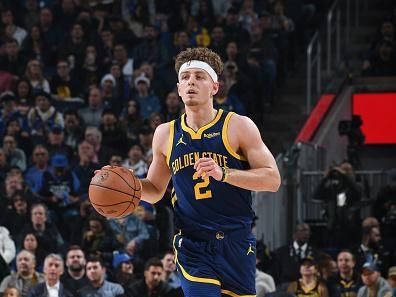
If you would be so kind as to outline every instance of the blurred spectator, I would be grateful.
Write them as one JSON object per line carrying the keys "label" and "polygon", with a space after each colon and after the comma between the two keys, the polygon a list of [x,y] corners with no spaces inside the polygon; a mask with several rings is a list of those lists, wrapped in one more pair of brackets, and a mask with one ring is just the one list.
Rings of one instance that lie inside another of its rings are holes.
{"label": "blurred spectator", "polygon": [[292,243],[281,247],[276,250],[273,270],[275,270],[273,274],[278,287],[279,288],[285,288],[289,282],[296,281],[298,280],[300,273],[300,262],[302,258],[310,257],[315,259],[318,258],[318,250],[309,243],[310,236],[311,234],[309,225],[305,223],[296,225],[293,236],[293,241]]}
{"label": "blurred spectator", "polygon": [[65,32],[59,29],[54,23],[54,18],[52,10],[47,6],[46,6],[40,9],[39,21],[39,24],[44,35],[44,38],[50,51],[54,51],[55,52],[58,48],[58,46],[63,39],[64,37]]}
{"label": "blurred spectator", "polygon": [[113,150],[107,147],[102,144],[102,134],[101,132],[98,128],[90,126],[92,127],[87,127],[85,133],[84,140],[93,145],[95,154],[95,155],[92,161],[100,164],[104,164],[107,163],[113,153]]}
{"label": "blurred spectator", "polygon": [[27,134],[26,130],[27,126],[26,118],[21,114],[17,107],[17,99],[12,92],[8,91],[1,94],[0,99],[1,106],[2,108],[0,112],[1,115],[0,120],[0,137],[3,137],[6,132],[6,127],[9,121],[13,120],[17,120],[21,128],[25,130],[25,134]]}
{"label": "blurred spectator", "polygon": [[362,74],[366,76],[392,76],[396,75],[396,54],[394,41],[390,41],[385,39],[378,43],[374,50],[374,52],[372,56],[369,60],[364,62],[362,68]]}
{"label": "blurred spectator", "polygon": [[78,146],[78,153],[79,161],[78,165],[74,167],[74,171],[76,174],[80,182],[79,192],[83,197],[85,199],[88,192],[88,188],[91,180],[94,174],[94,171],[100,169],[100,165],[93,161],[95,155],[94,148],[91,144],[86,141],[82,141]]}
{"label": "blurred spectator", "polygon": [[295,25],[292,19],[285,15],[285,9],[284,2],[279,0],[276,0],[273,5],[274,13],[274,15],[272,15],[272,26],[274,29],[278,29],[283,30],[287,32],[293,32],[295,28]]}
{"label": "blurred spectator", "polygon": [[56,109],[52,104],[52,99],[50,94],[44,92],[40,92],[34,95],[35,105],[29,112],[27,116],[28,120],[28,124],[31,132],[32,140],[34,144],[43,143],[47,140],[47,136],[49,131],[52,126],[56,124],[62,127],[64,126],[64,122],[63,115],[59,112]]}
{"label": "blurred spectator", "polygon": [[[83,55],[83,64],[78,66],[76,73],[80,74],[79,76],[82,81],[82,84],[84,89],[88,88],[93,85],[98,85],[100,82],[100,77],[102,69],[101,68],[102,64],[100,60],[99,53],[94,45],[87,45],[84,50]],[[78,69],[81,67],[82,65],[82,69]]]}
{"label": "blurred spectator", "polygon": [[243,28],[249,32],[250,34],[251,30],[251,27],[253,23],[257,22],[258,18],[258,16],[254,9],[254,1],[252,0],[243,0],[242,2],[241,9],[239,13],[239,22]]}
{"label": "blurred spectator", "polygon": [[23,150],[21,150],[18,146],[18,144],[14,136],[8,135],[6,135],[3,139],[3,149],[7,159],[7,163],[12,167],[15,166],[19,168],[23,171],[27,170],[26,169],[27,163],[26,156]]}
{"label": "blurred spectator", "polygon": [[381,275],[380,270],[376,262],[374,257],[369,257],[367,261],[363,265],[361,269],[361,278],[364,285],[360,288],[358,292],[357,297],[367,297],[371,296],[384,297],[392,296],[392,289],[385,279]]}
{"label": "blurred spectator", "polygon": [[388,276],[387,280],[389,285],[390,285],[393,290],[393,297],[395,296],[396,290],[396,266],[393,266],[389,268],[388,272]]}
{"label": "blurred spectator", "polygon": [[11,198],[12,204],[12,208],[4,212],[0,220],[1,224],[5,226],[10,232],[13,238],[17,239],[23,228],[30,220],[28,203],[31,199],[24,191],[18,190],[12,194]]}
{"label": "blurred spectator", "polygon": [[43,173],[43,178],[42,187],[39,193],[51,211],[53,217],[51,217],[52,221],[57,224],[65,241],[70,241],[75,238],[75,234],[78,230],[78,219],[81,200],[80,199],[79,192],[80,182],[75,172],[71,168],[69,163],[65,155],[56,153],[53,156],[51,160],[51,168]]}
{"label": "blurred spectator", "polygon": [[[118,250],[121,246],[117,241],[111,228],[108,227],[106,223],[102,218],[95,215],[91,215],[88,219],[87,226],[83,233],[82,244],[81,246],[87,258],[94,257],[100,257],[108,267],[110,267],[114,250]],[[92,281],[88,273],[88,262],[87,264],[87,274],[88,278]]]}
{"label": "blurred spectator", "polygon": [[[129,51],[133,45],[137,44],[138,41],[132,29],[117,15],[112,15],[107,18],[109,19],[108,20],[109,26],[114,35],[115,40],[119,43],[122,43],[128,46],[129,44],[128,51]],[[131,4],[127,10],[128,12],[132,5],[136,7],[134,8],[139,10],[138,6],[139,7],[145,4],[138,2],[134,2],[136,3]],[[120,5],[123,7],[123,4]]]}
{"label": "blurred spectator", "polygon": [[18,41],[19,45],[21,45],[23,41],[26,37],[27,35],[27,31],[19,26],[15,25],[13,12],[9,9],[6,9],[2,10],[1,15],[2,26],[4,26],[5,34],[6,34],[8,38],[13,38]]}
{"label": "blurred spectator", "polygon": [[80,116],[84,122],[86,126],[90,126],[99,127],[103,110],[104,110],[103,100],[101,92],[99,88],[95,87],[91,87],[89,90],[88,95],[88,106],[79,110],[78,112]]}
{"label": "blurred spectator", "polygon": [[134,270],[133,257],[132,257],[126,253],[124,253],[114,254],[112,266],[114,271],[114,280],[124,288],[124,290],[125,290],[127,286],[135,281],[136,279],[134,272]]}
{"label": "blurred spectator", "polygon": [[8,164],[6,155],[4,149],[0,147],[0,186],[1,188],[4,184],[5,179],[7,174],[9,170],[10,169]]}
{"label": "blurred spectator", "polygon": [[72,25],[76,19],[78,14],[78,8],[73,0],[62,0],[57,4],[59,5],[55,5],[56,10],[56,21],[59,26],[66,31],[69,31]]}
{"label": "blurred spectator", "polygon": [[37,60],[43,62],[44,65],[48,65],[53,63],[55,53],[50,51],[51,50],[44,39],[44,35],[39,25],[36,24],[30,27],[30,31],[28,37],[24,41],[21,47],[23,53],[26,58],[31,59]]}
{"label": "blurred spectator", "polygon": [[223,61],[224,61],[226,56],[225,49],[226,44],[225,43],[225,36],[223,27],[220,25],[216,25],[212,28],[211,35],[211,42],[209,46],[208,47],[218,54],[219,54]]}
{"label": "blurred spectator", "polygon": [[362,265],[368,260],[366,259],[372,258],[376,260],[376,265],[380,270],[383,275],[386,275],[388,269],[391,265],[391,256],[390,252],[387,248],[382,245],[381,239],[381,235],[380,230],[378,226],[373,226],[362,229],[362,234],[361,241],[358,247],[355,247],[354,252],[355,257],[356,255],[356,265],[357,269],[361,269]]}
{"label": "blurred spectator", "polygon": [[126,105],[126,106],[122,112],[120,118],[120,122],[126,132],[127,137],[130,142],[136,142],[138,139],[138,132],[141,128],[143,125],[143,120],[140,114],[140,108],[138,103],[134,100],[129,100]]}
{"label": "blurred spectator", "polygon": [[26,185],[24,184],[24,180],[21,174],[17,174],[13,173],[9,170],[6,176],[5,181],[2,188],[1,187],[0,204],[0,211],[6,210],[7,209],[11,209],[11,206],[12,202],[11,197],[18,191],[27,192]]}
{"label": "blurred spectator", "polygon": [[36,0],[29,0],[31,1],[26,1],[24,6],[23,13],[23,23],[25,28],[31,28],[33,25],[38,24],[39,20],[39,2]]}
{"label": "blurred spectator", "polygon": [[322,280],[327,284],[328,284],[329,280],[338,272],[337,267],[337,263],[333,259],[331,255],[327,253],[323,252],[320,252],[317,260],[318,266],[318,270]]}
{"label": "blurred spectator", "polygon": [[153,131],[149,126],[143,125],[145,126],[142,126],[138,133],[138,137],[140,145],[143,147],[143,151],[146,158],[147,157],[151,154],[152,150]]}
{"label": "blurred spectator", "polygon": [[335,297],[341,297],[356,296],[357,293],[360,286],[360,279],[359,274],[354,270],[356,262],[354,255],[350,251],[344,250],[339,252],[337,256],[337,263],[338,273],[328,280],[328,285],[330,296]]}
{"label": "blurred spectator", "polygon": [[99,258],[91,258],[87,260],[86,269],[87,277],[91,283],[89,285],[85,286],[78,290],[78,296],[82,297],[91,296],[98,296],[115,297],[120,295],[124,293],[124,290],[120,284],[111,282],[105,280],[106,273],[106,269],[102,262]]}
{"label": "blurred spectator", "polygon": [[219,88],[217,93],[213,96],[215,109],[216,108],[221,109],[228,111],[232,111],[237,112],[237,113],[242,115],[246,115],[246,111],[245,107],[242,103],[237,95],[238,94],[227,94],[226,89],[224,77],[220,76],[218,80],[219,84]]}
{"label": "blurred spectator", "polygon": [[274,280],[272,276],[266,273],[259,269],[261,263],[263,258],[264,258],[262,254],[265,253],[265,246],[261,246],[263,247],[260,252],[260,246],[256,245],[256,251],[255,249],[256,257],[256,273],[255,277],[256,285],[256,293],[257,297],[263,297],[270,293],[275,292],[276,289]]}
{"label": "blurred spectator", "polygon": [[49,254],[44,261],[44,272],[45,282],[37,285],[30,290],[28,296],[31,297],[52,296],[65,297],[72,297],[71,293],[66,290],[60,280],[60,278],[64,271],[64,264],[63,260],[60,255],[56,254]]}
{"label": "blurred spectator", "polygon": [[121,167],[122,165],[123,160],[122,156],[117,154],[113,154],[110,158],[109,163],[110,166],[116,166]]}
{"label": "blurred spectator", "polygon": [[181,289],[181,283],[179,275],[177,271],[176,272],[175,256],[173,250],[168,250],[170,251],[165,252],[161,260],[163,267],[162,281],[163,281],[170,285],[171,287],[177,289],[175,288]]}
{"label": "blurred spectator", "polygon": [[34,255],[32,253],[25,250],[23,250],[18,253],[16,260],[16,265],[17,271],[4,278],[0,286],[0,293],[4,292],[6,288],[16,288],[20,293],[22,297],[27,297],[30,289],[36,285],[45,281],[44,276],[40,273],[38,273],[35,269],[36,264]]}
{"label": "blurred spectator", "polygon": [[176,91],[172,91],[167,94],[164,107],[162,114],[164,114],[164,121],[166,122],[174,120],[180,117],[181,115],[181,101]]}
{"label": "blurred spectator", "polygon": [[134,84],[136,89],[136,93],[135,99],[138,103],[140,108],[140,114],[143,120],[147,120],[151,114],[151,113],[155,112],[159,112],[161,109],[161,105],[159,100],[154,91],[149,88],[151,84],[149,79],[143,74],[142,74],[135,79]]}
{"label": "blurred spectator", "polygon": [[122,166],[129,169],[132,169],[135,175],[138,177],[142,178],[146,176],[148,169],[147,165],[145,162],[143,153],[143,149],[139,144],[135,144],[130,147],[128,154],[128,158],[123,162]]}
{"label": "blurred spectator", "polygon": [[14,288],[6,288],[3,294],[3,297],[21,297],[20,293],[19,293],[18,289]]}
{"label": "blurred spectator", "polygon": [[65,136],[64,129],[61,125],[55,124],[50,127],[48,135],[48,142],[47,147],[50,157],[51,157],[57,154],[60,154],[65,155],[68,161],[72,161],[74,158],[75,153],[74,152],[73,148],[66,144],[65,143]]}
{"label": "blurred spectator", "polygon": [[25,178],[26,182],[30,189],[33,193],[37,194],[40,189],[41,189],[43,180],[42,181],[43,174],[48,168],[49,155],[46,147],[40,144],[34,147],[32,155],[32,166],[27,169],[25,174]]}
{"label": "blurred spectator", "polygon": [[106,108],[111,108],[118,116],[120,113],[123,105],[123,101],[119,98],[115,96],[116,94],[116,86],[117,88],[115,77],[111,74],[105,74],[101,80],[101,88],[103,101]]}
{"label": "blurred spectator", "polygon": [[8,266],[15,257],[16,250],[14,242],[10,236],[10,234],[9,230],[5,227],[0,225],[0,269],[1,267],[0,274],[0,280],[2,280],[9,272]]}
{"label": "blurred spectator", "polygon": [[17,99],[17,108],[20,112],[22,115],[27,116],[29,109],[34,106],[34,100],[32,92],[32,88],[29,81],[24,78],[22,78],[17,81],[16,80],[15,89],[15,95]]}
{"label": "blurred spectator", "polygon": [[239,12],[237,8],[233,6],[228,9],[227,13],[224,27],[224,31],[226,43],[233,41],[237,43],[241,47],[239,52],[243,53],[246,52],[250,39],[249,32],[244,28],[243,28],[239,22]]}
{"label": "blurred spectator", "polygon": [[163,117],[161,112],[155,112],[150,115],[148,123],[149,127],[154,131],[155,131],[157,127],[163,123],[164,123]]}
{"label": "blurred spectator", "polygon": [[44,76],[43,70],[43,66],[39,60],[35,59],[30,59],[26,66],[25,75],[25,77],[30,83],[33,89],[33,92],[43,92],[50,93],[50,86],[48,81]]}
{"label": "blurred spectator", "polygon": [[105,147],[111,148],[114,151],[121,153],[125,153],[129,145],[128,140],[125,134],[125,132],[121,124],[115,111],[111,109],[105,109],[102,114],[102,118],[100,127],[100,131],[102,134],[102,139],[101,144]]}
{"label": "blurred spectator", "polygon": [[327,288],[324,282],[320,280],[319,275],[317,262],[311,257],[306,257],[301,260],[299,267],[301,278],[289,284],[287,291],[289,293],[295,294],[297,296],[310,296],[314,295],[320,297],[325,297],[329,296]]}
{"label": "blurred spectator", "polygon": [[25,121],[23,121],[24,125],[24,127],[21,126],[21,122],[16,118],[12,118],[14,119],[11,119],[7,122],[5,134],[14,137],[18,144],[18,146],[21,150],[25,152],[26,156],[30,158],[32,150],[32,145],[30,137],[28,133],[25,129]]}
{"label": "blurred spectator", "polygon": [[122,72],[121,65],[116,62],[113,62],[110,67],[110,74],[114,77],[115,81],[115,84],[114,97],[119,99],[118,100],[120,105],[124,105],[125,101],[126,103],[130,97],[130,82],[127,77],[126,78]]}
{"label": "blurred spectator", "polygon": [[210,30],[216,22],[216,20],[213,7],[213,1],[211,0],[200,0],[199,2],[199,6],[197,12],[196,12],[191,9],[192,14],[199,22],[202,26]]}
{"label": "blurred spectator", "polygon": [[154,294],[165,297],[175,296],[179,296],[176,289],[174,289],[168,284],[162,280],[163,268],[161,260],[155,258],[151,258],[146,262],[144,272],[144,279],[140,280],[129,285],[126,291],[126,296],[135,297],[148,297]]}
{"label": "blurred spectator", "polygon": [[166,67],[170,61],[169,58],[169,54],[165,46],[160,42],[158,37],[159,33],[156,27],[149,24],[145,24],[144,29],[144,34],[143,41],[135,47],[133,56],[134,58],[134,64],[137,69],[144,62],[150,63],[155,69],[162,69]]}
{"label": "blurred spectator", "polygon": [[23,245],[22,244],[22,240],[26,234],[31,233],[35,235],[37,239],[39,246],[41,246],[47,255],[49,253],[62,251],[62,248],[64,244],[64,241],[58,230],[55,225],[48,222],[48,208],[42,203],[35,204],[31,208],[31,221],[29,224],[25,225],[19,236],[20,238],[19,242],[19,246]]}
{"label": "blurred spectator", "polygon": [[136,256],[140,254],[144,246],[145,241],[149,239],[149,235],[146,224],[141,220],[134,214],[133,214],[126,217],[117,219],[110,219],[109,224],[112,231],[116,237],[117,241],[120,246],[124,246],[126,251],[131,255]]}
{"label": "blurred spectator", "polygon": [[136,71],[135,76],[143,75],[149,79],[150,83],[150,88],[155,91],[155,93],[162,103],[168,91],[172,89],[175,85],[177,81],[173,71],[173,69],[170,75],[164,75],[164,73],[159,71],[155,71],[153,65],[144,61],[140,66],[138,70]]}
{"label": "blurred spectator", "polygon": [[327,220],[328,226],[333,238],[333,242],[331,244],[341,247],[350,247],[355,235],[358,231],[359,227],[356,223],[359,217],[359,208],[355,207],[362,197],[362,187],[357,183],[355,174],[351,164],[348,162],[343,162],[338,166],[332,167],[328,170],[315,191],[314,195],[314,199],[321,200],[326,202],[326,210],[325,217]]}
{"label": "blurred spectator", "polygon": [[51,83],[50,81],[51,91],[54,99],[58,101],[70,101],[75,100],[75,98],[80,96],[81,92],[81,88],[79,80],[76,77],[71,71],[70,66],[67,60],[58,59],[56,66],[56,74],[52,78]]}
{"label": "blurred spectator", "polygon": [[2,70],[7,72],[13,75],[17,79],[21,78],[24,74],[27,60],[26,60],[21,51],[17,39],[8,39],[5,43],[5,55],[0,57],[0,65]]}
{"label": "blurred spectator", "polygon": [[27,233],[24,237],[22,247],[22,249],[30,252],[35,256],[36,264],[36,270],[40,272],[44,271],[43,270],[44,258],[45,260],[46,254],[45,252],[39,244],[35,234],[31,233]]}
{"label": "blurred spectator", "polygon": [[[125,45],[121,43],[118,43],[114,45],[113,50],[113,57],[115,61],[116,62],[121,66],[123,75],[128,79],[129,83],[133,82],[132,81],[132,77],[135,65],[134,59],[128,57],[128,53],[127,49]],[[103,34],[102,37],[103,39]]]}
{"label": "blurred spectator", "polygon": [[182,51],[186,50],[187,48],[191,47],[191,46],[188,34],[186,31],[179,31],[174,34],[175,35],[172,50],[171,48],[170,56],[171,56],[173,60],[175,60],[177,55]]}
{"label": "blurred spectator", "polygon": [[82,249],[78,246],[74,245],[75,246],[70,246],[66,255],[66,259],[65,263],[66,269],[65,273],[61,277],[61,281],[64,286],[73,296],[77,296],[77,291],[83,287],[89,284],[89,281],[86,275],[85,271],[86,261],[84,253]]}
{"label": "blurred spectator", "polygon": [[68,109],[63,112],[64,119],[64,143],[69,146],[75,150],[77,149],[77,145],[81,142],[84,136],[84,125],[76,110],[74,109]]}

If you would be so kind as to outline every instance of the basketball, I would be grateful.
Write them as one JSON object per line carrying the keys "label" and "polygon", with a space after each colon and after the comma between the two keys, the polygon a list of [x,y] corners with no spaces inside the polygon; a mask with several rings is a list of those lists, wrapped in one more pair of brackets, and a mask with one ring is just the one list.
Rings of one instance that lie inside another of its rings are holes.
{"label": "basketball", "polygon": [[98,213],[108,218],[119,218],[124,217],[134,212],[139,203],[141,195],[141,188],[140,183],[131,171],[125,168],[121,167],[108,166],[98,171],[92,179],[89,188],[89,198],[92,205]]}

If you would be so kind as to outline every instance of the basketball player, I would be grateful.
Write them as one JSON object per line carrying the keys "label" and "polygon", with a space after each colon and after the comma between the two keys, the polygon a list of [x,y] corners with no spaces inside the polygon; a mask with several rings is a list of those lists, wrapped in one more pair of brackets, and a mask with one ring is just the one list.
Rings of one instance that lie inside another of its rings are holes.
{"label": "basketball player", "polygon": [[142,199],[154,204],[162,198],[171,177],[173,182],[172,203],[175,211],[176,225],[180,231],[174,238],[175,258],[185,296],[217,297],[222,295],[237,296],[255,296],[255,269],[256,257],[255,253],[256,241],[251,231],[254,214],[251,205],[251,190],[276,192],[280,184],[280,177],[274,158],[262,140],[258,128],[249,118],[234,113],[213,109],[213,97],[219,89],[218,78],[222,71],[223,66],[219,56],[207,48],[186,49],[178,55],[175,64],[175,68],[178,75],[178,92],[185,106],[185,113],[181,118],[158,126],[153,137],[153,160],[146,178],[141,180],[142,188]]}

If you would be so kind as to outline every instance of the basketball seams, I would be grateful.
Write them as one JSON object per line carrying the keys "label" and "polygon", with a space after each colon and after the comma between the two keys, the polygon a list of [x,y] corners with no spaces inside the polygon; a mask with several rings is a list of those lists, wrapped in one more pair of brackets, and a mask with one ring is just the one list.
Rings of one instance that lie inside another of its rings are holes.
{"label": "basketball seams", "polygon": [[[109,171],[115,174],[121,178],[127,185],[130,188],[135,191],[136,191],[136,189],[132,187],[124,177],[117,172],[110,169],[105,168],[101,170],[104,171]],[[127,169],[124,170],[128,170],[126,171],[131,172]]]}
{"label": "basketball seams", "polygon": [[90,185],[103,188],[114,191],[130,196],[131,196],[131,194],[117,189],[109,187],[102,185],[91,183]]}

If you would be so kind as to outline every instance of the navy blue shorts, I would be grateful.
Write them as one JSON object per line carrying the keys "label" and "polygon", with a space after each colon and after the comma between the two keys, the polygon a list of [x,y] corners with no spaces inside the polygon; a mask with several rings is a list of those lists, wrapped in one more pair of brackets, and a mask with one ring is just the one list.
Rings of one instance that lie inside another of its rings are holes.
{"label": "navy blue shorts", "polygon": [[217,297],[223,295],[231,296],[235,297],[240,296],[248,297],[257,295],[255,289],[256,253],[256,239],[250,231],[242,230],[227,233],[222,231],[210,233],[196,232],[192,234],[186,234],[182,232],[176,235],[173,242],[177,267],[181,279],[181,283],[185,296],[192,297],[198,296]]}

